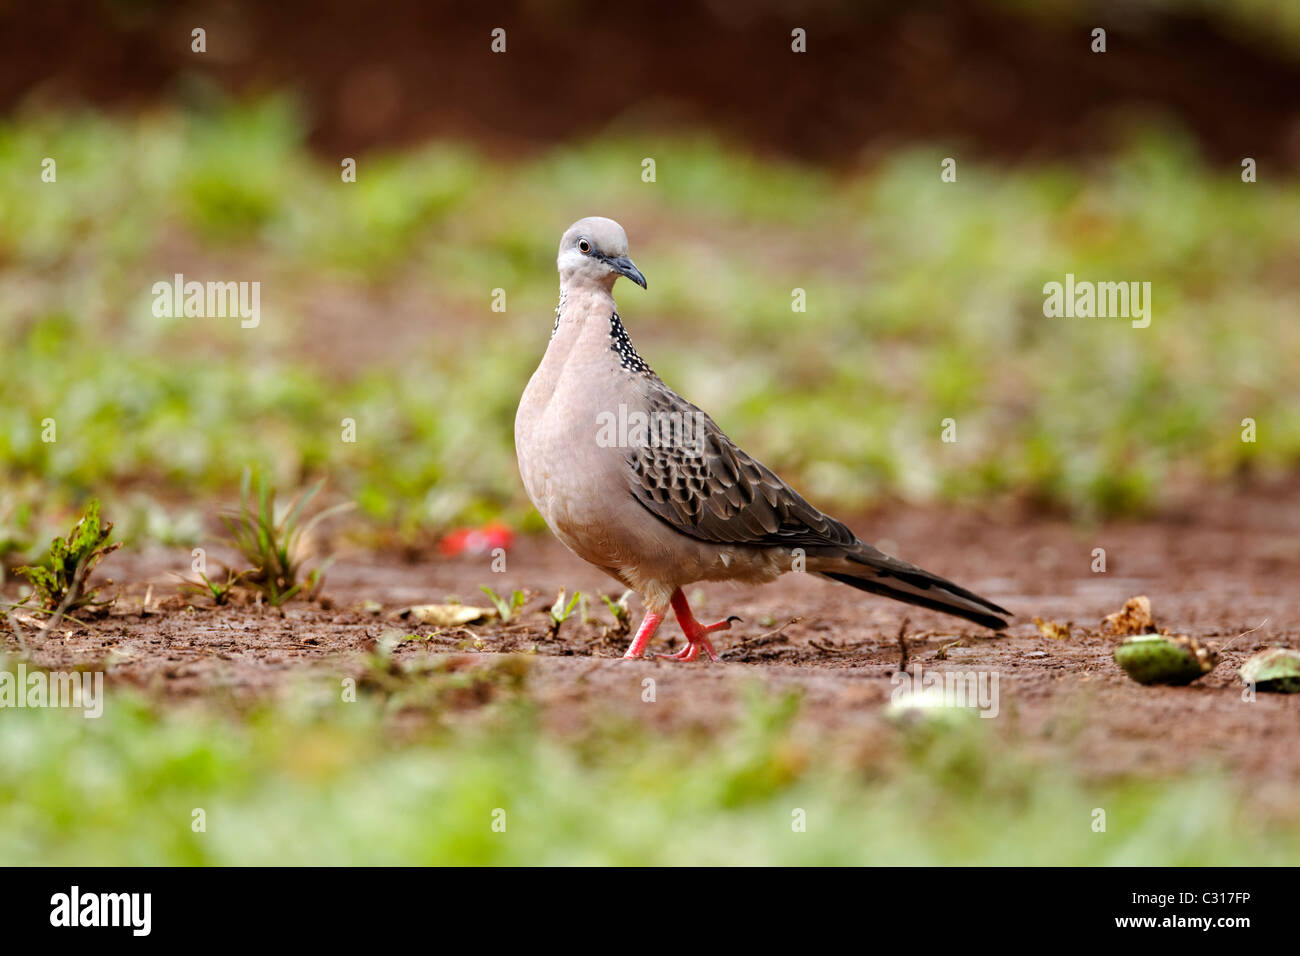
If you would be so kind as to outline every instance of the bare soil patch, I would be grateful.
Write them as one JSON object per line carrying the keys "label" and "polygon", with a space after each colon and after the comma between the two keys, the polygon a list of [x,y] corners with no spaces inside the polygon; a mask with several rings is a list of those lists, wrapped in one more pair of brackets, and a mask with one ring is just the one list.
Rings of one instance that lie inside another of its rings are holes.
{"label": "bare soil patch", "polygon": [[[573,616],[551,641],[545,611],[560,588],[618,595],[617,586],[547,537],[523,537],[511,550],[506,573],[493,574],[487,558],[405,560],[369,552],[345,555],[329,570],[324,605],[208,607],[205,600],[179,598],[173,572],[188,569],[188,550],[116,554],[105,568],[122,590],[112,614],[88,628],[66,625],[34,655],[46,667],[105,667],[109,686],[132,686],[169,701],[201,697],[247,701],[290,692],[302,677],[358,676],[385,631],[396,628],[428,639],[402,641],[392,653],[399,662],[456,657],[459,666],[479,666],[513,653],[530,655],[528,686],[548,723],[560,732],[615,713],[656,729],[710,728],[734,714],[738,696],[750,682],[802,691],[807,733],[869,737],[892,693],[901,655],[896,636],[905,617],[910,662],[929,670],[988,670],[999,674],[1000,712],[1022,747],[1063,757],[1087,774],[1166,773],[1209,766],[1240,776],[1257,801],[1288,808],[1300,776],[1300,698],[1272,693],[1245,702],[1235,671],[1249,654],[1273,643],[1300,648],[1300,509],[1291,490],[1206,497],[1188,514],[1081,529],[1066,522],[1012,513],[959,513],[895,506],[852,522],[859,531],[1017,611],[1014,627],[1001,635],[794,573],[767,587],[704,586],[697,601],[702,620],[738,614],[744,622],[717,636],[722,665],[619,660],[628,638],[606,633],[612,618],[597,599],[586,625]],[[1101,619],[1134,594],[1148,594],[1161,624],[1224,645],[1223,661],[1212,674],[1188,687],[1142,687],[1125,677],[1111,658],[1115,639],[1095,635]],[[517,619],[438,633],[388,617],[398,607],[455,598],[485,607],[484,583],[502,594],[518,587],[531,595]],[[1076,623],[1074,637],[1046,639],[1032,622],[1033,616]],[[659,652],[680,645],[680,631],[669,621],[655,641]],[[1092,573],[1093,548],[1106,548],[1107,573]],[[656,707],[641,701],[646,677],[656,681]],[[153,611],[142,616],[143,598],[151,586]],[[368,611],[362,602],[380,602],[383,612]]]}

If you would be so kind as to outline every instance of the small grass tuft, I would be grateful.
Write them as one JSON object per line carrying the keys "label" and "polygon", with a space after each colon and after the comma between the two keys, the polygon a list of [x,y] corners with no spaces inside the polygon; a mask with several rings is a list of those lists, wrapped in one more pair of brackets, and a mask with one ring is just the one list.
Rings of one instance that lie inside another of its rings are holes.
{"label": "small grass tuft", "polygon": [[626,634],[630,629],[630,614],[628,601],[632,593],[629,589],[616,602],[606,595],[600,595],[613,617],[615,623],[610,633],[619,634]]}
{"label": "small grass tuft", "polygon": [[202,572],[198,572],[198,580],[192,579],[182,579],[181,589],[186,592],[210,596],[215,606],[223,606],[228,604],[233,593],[249,572],[236,572],[232,569],[222,566],[225,573],[225,581],[215,581]]}
{"label": "small grass tuft", "polygon": [[581,592],[576,592],[566,605],[565,600],[565,591],[561,589],[558,594],[555,602],[548,610],[548,616],[550,620],[550,630],[549,639],[553,640],[557,638],[562,625],[572,614],[582,597]]}
{"label": "small grass tuft", "polygon": [[65,537],[54,537],[47,557],[39,565],[17,567],[14,573],[27,579],[32,586],[40,606],[47,611],[69,614],[90,607],[102,607],[111,604],[113,599],[98,602],[94,599],[102,587],[86,588],[86,581],[101,560],[119,547],[120,543],[109,543],[113,527],[111,522],[101,522],[99,501],[92,499],[82,517]]}
{"label": "small grass tuft", "polygon": [[325,518],[351,507],[350,502],[324,509],[305,521],[303,515],[306,507],[323,486],[323,480],[302,494],[277,517],[276,493],[261,474],[257,476],[255,498],[252,491],[254,480],[251,470],[245,469],[241,483],[239,512],[223,516],[234,545],[253,568],[240,574],[243,583],[259,592],[273,606],[278,607],[306,589],[305,595],[309,601],[319,593],[328,561],[306,572],[308,533]]}
{"label": "small grass tuft", "polygon": [[497,610],[502,623],[508,623],[512,618],[517,610],[525,603],[526,597],[523,591],[515,589],[509,599],[500,596],[489,586],[484,585],[479,588],[488,596]]}

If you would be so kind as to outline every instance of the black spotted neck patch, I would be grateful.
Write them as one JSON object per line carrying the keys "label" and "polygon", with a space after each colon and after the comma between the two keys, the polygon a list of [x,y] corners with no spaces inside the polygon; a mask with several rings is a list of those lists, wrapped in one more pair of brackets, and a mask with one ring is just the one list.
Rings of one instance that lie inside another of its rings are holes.
{"label": "black spotted neck patch", "polygon": [[647,373],[652,371],[650,367],[637,353],[623,325],[616,310],[611,316],[610,327],[611,349],[618,355],[622,368],[634,373]]}
{"label": "black spotted neck patch", "polygon": [[562,286],[559,295],[559,299],[555,311],[555,320],[552,331],[552,339],[554,337],[559,328],[563,308],[565,304],[567,292]]}

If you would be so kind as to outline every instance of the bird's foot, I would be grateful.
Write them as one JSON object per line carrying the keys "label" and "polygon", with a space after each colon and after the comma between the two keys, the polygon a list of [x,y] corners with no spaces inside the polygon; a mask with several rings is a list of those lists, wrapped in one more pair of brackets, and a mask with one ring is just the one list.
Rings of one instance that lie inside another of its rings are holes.
{"label": "bird's foot", "polygon": [[[694,662],[698,657],[702,648],[712,662],[717,663],[720,659],[708,638],[702,632],[694,639],[689,639],[685,647],[678,652],[671,654],[657,654],[658,658],[680,662]],[[729,622],[721,622],[729,627]]]}
{"label": "bird's foot", "polygon": [[695,619],[683,592],[679,588],[672,597],[672,605],[687,641],[686,647],[673,654],[659,654],[659,658],[681,662],[692,662],[698,658],[702,649],[713,663],[718,663],[720,659],[707,635],[716,631],[729,630],[733,621],[740,621],[740,617],[732,616],[722,621],[709,625],[703,625]]}
{"label": "bird's foot", "polygon": [[633,659],[640,658],[663,618],[664,615],[651,612],[647,612],[630,646],[624,655],[622,659]]}

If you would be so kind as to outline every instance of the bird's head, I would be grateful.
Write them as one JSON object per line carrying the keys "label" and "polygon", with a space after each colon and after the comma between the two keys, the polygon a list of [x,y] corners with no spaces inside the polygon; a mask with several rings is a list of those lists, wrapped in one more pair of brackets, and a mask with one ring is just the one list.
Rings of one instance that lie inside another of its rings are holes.
{"label": "bird's head", "polygon": [[620,275],[626,277],[643,288],[647,287],[646,279],[628,256],[627,236],[618,222],[602,217],[588,217],[575,222],[564,234],[560,243],[557,264],[562,283],[580,282],[593,284],[609,290]]}

